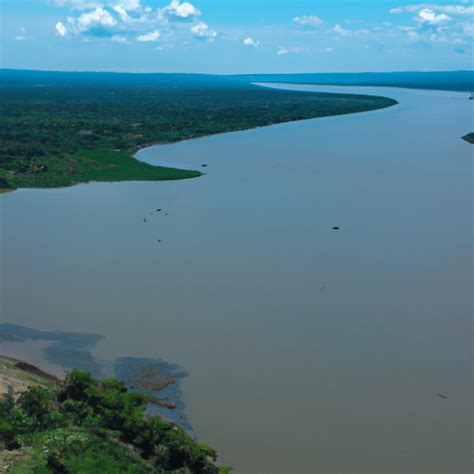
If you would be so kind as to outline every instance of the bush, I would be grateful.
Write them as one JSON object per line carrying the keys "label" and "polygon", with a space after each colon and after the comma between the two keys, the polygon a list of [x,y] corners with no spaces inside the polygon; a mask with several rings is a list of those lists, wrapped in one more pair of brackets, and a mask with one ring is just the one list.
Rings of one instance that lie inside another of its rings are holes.
{"label": "bush", "polygon": [[182,430],[158,417],[145,418],[145,409],[150,397],[134,393],[129,393],[124,385],[115,379],[108,379],[98,383],[88,372],[74,371],[66,376],[63,387],[53,390],[34,387],[25,392],[15,401],[11,393],[0,402],[0,440],[6,449],[17,449],[20,445],[43,446],[40,450],[44,464],[37,467],[46,468],[55,473],[64,472],[107,473],[169,472],[215,474],[220,472],[214,463],[217,457],[216,452],[210,447],[198,444]]}

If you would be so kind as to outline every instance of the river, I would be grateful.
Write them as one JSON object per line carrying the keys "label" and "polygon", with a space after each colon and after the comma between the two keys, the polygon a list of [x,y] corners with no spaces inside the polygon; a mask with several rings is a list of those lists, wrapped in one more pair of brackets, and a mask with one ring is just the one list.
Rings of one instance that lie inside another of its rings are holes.
{"label": "river", "polygon": [[22,190],[0,196],[2,267],[1,320],[47,330],[90,332],[106,336],[94,353],[101,360],[119,356],[158,357],[180,365],[191,373],[182,384],[188,418],[200,440],[217,448],[222,463],[234,466],[238,473],[472,473],[472,192],[473,188],[472,147],[459,137],[473,130],[472,103],[461,93],[377,88],[338,88],[297,85],[296,89],[359,92],[393,97],[400,105],[374,112],[296,122],[145,149],[136,156],[153,164],[168,164],[205,170],[206,176],[188,181],[149,183],[95,183],[54,190]]}

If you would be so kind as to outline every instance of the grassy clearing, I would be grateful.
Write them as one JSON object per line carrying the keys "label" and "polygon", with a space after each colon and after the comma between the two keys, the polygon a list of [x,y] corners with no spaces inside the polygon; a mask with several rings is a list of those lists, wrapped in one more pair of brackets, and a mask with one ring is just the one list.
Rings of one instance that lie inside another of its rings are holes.
{"label": "grassy clearing", "polygon": [[70,186],[79,183],[95,181],[99,182],[114,181],[154,181],[188,179],[201,176],[200,171],[186,170],[153,166],[139,161],[132,157],[129,151],[93,150],[83,150],[75,154],[60,156],[47,161],[48,165],[44,164],[45,159],[31,159],[29,169],[22,173],[17,173],[10,170],[3,170],[9,181],[17,188],[46,188]]}

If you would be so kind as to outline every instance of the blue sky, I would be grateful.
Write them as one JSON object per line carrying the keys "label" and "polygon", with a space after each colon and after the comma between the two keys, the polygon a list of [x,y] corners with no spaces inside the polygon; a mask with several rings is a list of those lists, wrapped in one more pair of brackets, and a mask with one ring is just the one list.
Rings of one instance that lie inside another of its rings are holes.
{"label": "blue sky", "polygon": [[393,0],[192,0],[188,2],[179,0],[1,0],[1,66],[9,68],[149,72],[254,73],[261,72],[316,72],[473,69],[474,5],[469,0],[427,2],[421,3]]}

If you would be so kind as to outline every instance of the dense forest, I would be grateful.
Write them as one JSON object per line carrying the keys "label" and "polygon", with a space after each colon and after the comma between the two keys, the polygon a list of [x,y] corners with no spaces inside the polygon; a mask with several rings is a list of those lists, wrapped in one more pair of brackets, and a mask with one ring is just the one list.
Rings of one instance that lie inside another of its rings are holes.
{"label": "dense forest", "polygon": [[87,372],[71,371],[61,386],[52,384],[48,387],[34,386],[17,397],[11,391],[0,400],[0,471],[15,474],[30,472],[38,474],[77,473],[137,473],[216,474],[229,472],[229,468],[218,468],[215,463],[217,456],[213,448],[198,444],[181,429],[157,416],[145,417],[145,408],[150,399],[147,395],[131,393],[116,379],[97,381]]}
{"label": "dense forest", "polygon": [[0,75],[0,176],[13,187],[55,187],[90,181],[150,180],[190,178],[200,176],[200,172],[156,167],[136,161],[132,155],[140,148],[150,144],[175,142],[181,140],[230,131],[241,130],[289,121],[372,110],[395,105],[395,100],[371,96],[324,94],[275,90],[254,86],[244,81],[217,76],[168,74],[136,75],[132,74],[54,73],[2,70]]}

